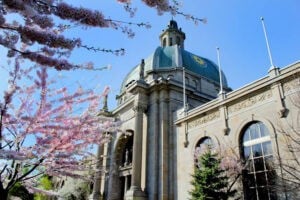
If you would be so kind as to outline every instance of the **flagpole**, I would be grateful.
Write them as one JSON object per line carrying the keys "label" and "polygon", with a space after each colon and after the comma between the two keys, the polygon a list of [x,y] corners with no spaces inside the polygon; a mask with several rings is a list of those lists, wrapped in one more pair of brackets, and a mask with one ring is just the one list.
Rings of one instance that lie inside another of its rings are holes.
{"label": "flagpole", "polygon": [[267,48],[270,62],[271,66],[269,70],[269,71],[275,69],[275,65],[274,67],[272,56],[271,53],[268,39],[266,30],[264,22],[264,18],[263,17],[259,18],[261,19],[263,29],[266,43]]}
{"label": "flagpole", "polygon": [[219,69],[219,74],[220,86],[220,90],[219,95],[222,95],[224,93],[223,88],[222,73],[221,69],[220,58],[219,47],[216,48],[217,52],[217,56]]}
{"label": "flagpole", "polygon": [[183,77],[183,110],[185,114],[186,112],[186,89],[185,74],[185,67],[183,67],[182,77],[183,75],[182,79]]}

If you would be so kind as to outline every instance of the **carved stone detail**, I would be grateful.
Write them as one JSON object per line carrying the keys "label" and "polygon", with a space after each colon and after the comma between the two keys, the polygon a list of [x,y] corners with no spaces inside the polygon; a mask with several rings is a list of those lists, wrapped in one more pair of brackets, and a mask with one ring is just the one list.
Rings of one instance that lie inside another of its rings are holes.
{"label": "carved stone detail", "polygon": [[188,128],[191,129],[201,125],[208,122],[218,118],[220,118],[220,112],[218,109],[218,111],[210,113],[210,114],[203,116],[199,118],[188,123]]}
{"label": "carved stone detail", "polygon": [[228,113],[230,114],[236,112],[245,108],[251,107],[252,106],[259,102],[261,102],[272,97],[272,93],[271,90],[268,90],[268,91],[261,93],[255,96],[253,96],[237,103],[233,105],[228,107]]}
{"label": "carved stone detail", "polygon": [[136,115],[138,113],[143,113],[147,111],[147,105],[139,104],[137,106],[136,104],[133,108],[133,109]]}
{"label": "carved stone detail", "polygon": [[278,113],[279,117],[281,118],[285,118],[288,114],[288,109],[287,108],[283,108],[279,110]]}
{"label": "carved stone detail", "polygon": [[295,90],[299,90],[300,84],[300,78],[298,78],[293,80],[292,80],[284,84],[283,87],[285,95],[287,95],[294,92]]}

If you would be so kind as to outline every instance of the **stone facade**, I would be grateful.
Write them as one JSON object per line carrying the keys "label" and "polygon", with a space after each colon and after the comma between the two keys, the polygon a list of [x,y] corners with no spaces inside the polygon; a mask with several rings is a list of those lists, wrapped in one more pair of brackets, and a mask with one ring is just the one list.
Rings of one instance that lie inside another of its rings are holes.
{"label": "stone facade", "polygon": [[[268,130],[271,142],[276,172],[279,178],[286,180],[294,178],[287,173],[280,166],[288,164],[299,169],[299,164],[293,162],[293,156],[300,157],[299,151],[291,153],[287,147],[286,134],[294,134],[294,139],[299,140],[300,128],[299,118],[294,118],[300,114],[299,108],[300,98],[300,61],[280,70],[275,68],[277,76],[272,76],[272,72],[269,72],[269,76],[252,83],[238,90],[227,93],[225,98],[219,98],[189,111],[186,115],[175,122],[178,127],[177,131],[177,169],[177,179],[178,183],[177,188],[177,199],[187,199],[191,188],[189,183],[193,178],[189,175],[193,173],[194,167],[192,164],[194,161],[193,153],[199,141],[203,138],[208,137],[212,139],[214,143],[224,148],[232,148],[242,159],[242,135],[245,128],[249,124],[256,122],[262,122]],[[294,194],[295,190],[289,192],[281,190],[274,199],[298,199],[300,194]],[[292,127],[295,129],[293,133],[288,129]],[[292,172],[299,176],[298,170]],[[245,200],[249,198],[242,194]],[[285,127],[288,123],[291,127]],[[183,145],[187,141],[189,145]]]}
{"label": "stone facade", "polygon": [[[274,159],[280,166],[289,153],[285,146],[283,135],[278,132],[279,125],[291,121],[299,127],[299,119],[293,118],[299,111],[291,99],[299,90],[299,84],[300,62],[293,64],[283,69],[273,68],[267,76],[233,92],[224,81],[224,93],[218,95],[220,86],[216,78],[219,72],[209,60],[190,54],[183,50],[185,35],[177,26],[176,22],[172,20],[168,28],[160,37],[163,48],[170,48],[157,51],[151,57],[144,60],[130,72],[124,80],[120,94],[117,98],[119,103],[117,108],[110,112],[110,116],[122,121],[121,132],[110,133],[112,140],[99,149],[99,154],[103,159],[99,166],[103,171],[97,182],[97,188],[93,199],[116,199],[181,200],[189,199],[190,183],[194,169],[194,151],[201,138],[210,137],[215,144],[229,147],[242,157],[242,134],[246,127],[253,122],[262,122],[268,130],[274,154]],[[280,178],[287,176],[279,167],[275,169]],[[171,42],[172,47],[168,47],[172,38],[177,38],[178,43]],[[167,53],[174,49],[179,54],[171,55]],[[183,109],[184,97],[189,107]],[[214,75],[207,75],[205,71],[218,73]],[[202,67],[204,71],[200,71],[194,67]],[[157,66],[158,62],[165,66]],[[168,58],[173,61],[168,63]],[[186,89],[182,90],[185,83]],[[279,194],[276,198],[282,198]]]}

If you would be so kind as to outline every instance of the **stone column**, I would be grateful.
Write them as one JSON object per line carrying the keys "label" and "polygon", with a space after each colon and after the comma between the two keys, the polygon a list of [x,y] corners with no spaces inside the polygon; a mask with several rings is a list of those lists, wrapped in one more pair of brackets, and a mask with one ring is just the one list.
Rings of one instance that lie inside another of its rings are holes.
{"label": "stone column", "polygon": [[89,199],[92,200],[99,200],[101,193],[100,195],[101,179],[101,174],[102,160],[103,159],[102,157],[104,149],[104,146],[99,144],[97,153],[96,170],[94,180],[93,192],[92,193]]}
{"label": "stone column", "polygon": [[132,180],[131,187],[126,194],[126,200],[130,200],[135,199],[133,200],[145,199],[145,195],[142,190],[141,187],[141,182],[142,162],[142,151],[143,131],[143,115],[146,109],[146,106],[138,103],[134,106],[135,116],[135,122],[134,135],[133,146],[132,175]]}
{"label": "stone column", "polygon": [[147,182],[147,186],[146,190],[148,191],[148,198],[151,199],[157,199],[157,194],[158,172],[158,142],[159,114],[159,107],[158,109],[159,102],[158,97],[158,93],[159,92],[155,91],[151,94],[150,98],[150,102],[148,114],[148,135],[147,142],[148,148],[147,146],[148,151],[147,155],[147,177],[146,175]]}
{"label": "stone column", "polygon": [[128,189],[128,177],[127,174],[124,178],[124,193],[125,191],[125,194]]}
{"label": "stone column", "polygon": [[161,90],[160,92],[159,101],[160,105],[159,106],[159,114],[160,112],[159,121],[160,126],[159,145],[159,199],[162,200],[167,200],[168,198],[168,194],[169,190],[168,185],[169,187],[168,178],[168,168],[169,164],[168,162],[169,150],[168,128],[169,116],[168,118],[169,102],[168,96],[166,90]]}
{"label": "stone column", "polygon": [[108,143],[104,143],[106,144],[103,144],[104,148],[103,153],[102,172],[101,180],[100,185],[100,192],[101,198],[99,199],[104,199],[104,196],[103,196],[106,191],[107,193],[107,187],[106,189],[108,182],[108,178],[107,180],[108,176],[107,178],[108,174],[107,172],[109,169],[109,158],[108,153],[109,149],[108,151],[109,144]]}

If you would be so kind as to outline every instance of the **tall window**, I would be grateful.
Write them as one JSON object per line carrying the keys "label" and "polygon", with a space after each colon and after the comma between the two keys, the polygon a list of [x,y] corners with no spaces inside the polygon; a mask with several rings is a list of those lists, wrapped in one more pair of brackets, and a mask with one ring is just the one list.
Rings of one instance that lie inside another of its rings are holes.
{"label": "tall window", "polygon": [[176,43],[179,47],[180,45],[180,37],[178,35],[176,38]]}
{"label": "tall window", "polygon": [[244,158],[246,162],[246,168],[243,173],[243,179],[244,187],[245,199],[254,200],[271,200],[276,199],[276,194],[274,190],[275,172],[273,166],[273,155],[270,135],[266,127],[263,123],[259,122],[254,122],[246,127],[245,131],[243,132],[242,143],[242,153]]}
{"label": "tall window", "polygon": [[163,41],[163,47],[167,46],[166,45],[166,38],[164,38]]}
{"label": "tall window", "polygon": [[169,39],[169,46],[172,46],[173,45],[173,41],[171,36]]}
{"label": "tall window", "polygon": [[195,149],[194,158],[194,162],[196,167],[200,167],[200,163],[198,159],[200,155],[201,155],[206,151],[209,149],[213,148],[213,142],[211,138],[209,137],[204,137],[200,139],[197,143]]}

